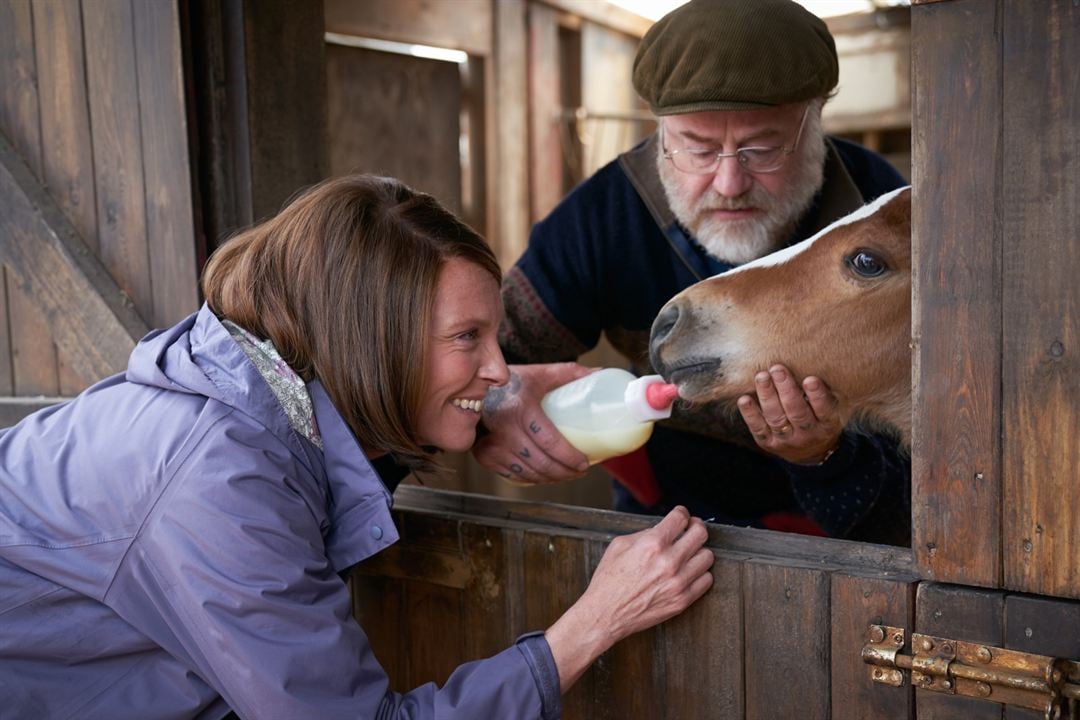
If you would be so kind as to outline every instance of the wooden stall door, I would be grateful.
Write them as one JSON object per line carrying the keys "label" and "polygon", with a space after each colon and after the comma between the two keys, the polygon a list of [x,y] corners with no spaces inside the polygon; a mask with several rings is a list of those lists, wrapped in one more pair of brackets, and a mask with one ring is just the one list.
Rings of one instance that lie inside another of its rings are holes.
{"label": "wooden stall door", "polygon": [[[1067,1],[1016,3],[1005,0],[917,1],[912,10],[914,96],[914,208],[913,229],[915,380],[913,471],[914,550],[919,577],[959,584],[922,583],[916,596],[914,632],[975,645],[965,663],[989,671],[1014,650],[1041,656],[1036,666],[1080,658],[1080,575],[1077,502],[1080,498],[1080,362],[1080,292],[1074,279],[1080,268],[1080,186],[1076,179],[1080,170],[1080,79],[1069,69],[1080,55],[1080,5]],[[919,720],[1057,717],[1046,692],[1026,692],[956,677],[946,683],[915,677]],[[929,654],[961,660],[956,642],[916,641]]]}
{"label": "wooden stall door", "polygon": [[[910,685],[892,687],[875,683],[859,654],[872,624],[910,626],[914,605],[910,553],[903,549],[711,525],[710,544],[716,556],[714,587],[688,612],[656,628],[624,640],[599,659],[563,699],[564,718],[624,720],[634,718],[685,720],[719,718],[834,720],[911,719],[913,702]],[[498,653],[525,632],[545,629],[582,594],[611,537],[651,526],[657,519],[597,510],[510,500],[406,486],[396,492],[395,511],[402,541],[354,569],[351,579],[357,617],[398,692],[432,681],[442,683],[460,663]]]}
{"label": "wooden stall door", "polygon": [[912,7],[913,58],[916,81],[913,246],[916,363],[913,468],[914,549],[922,576],[938,580],[1080,599],[1080,514],[1080,286],[1076,281],[1080,264],[1080,76],[1071,70],[1080,54],[1080,5],[1066,0],[1025,3],[990,0],[951,0]]}

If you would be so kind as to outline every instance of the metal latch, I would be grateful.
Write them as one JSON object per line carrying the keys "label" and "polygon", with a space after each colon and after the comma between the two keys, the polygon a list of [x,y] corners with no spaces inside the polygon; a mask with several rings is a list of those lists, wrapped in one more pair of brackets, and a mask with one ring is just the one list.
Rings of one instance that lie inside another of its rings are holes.
{"label": "metal latch", "polygon": [[920,689],[990,700],[1004,704],[1044,711],[1045,720],[1080,720],[1080,662],[1073,661],[915,633],[910,637],[914,656],[899,653],[905,644],[905,629],[881,625],[870,625],[862,660],[872,666],[870,673],[873,681],[899,687],[905,682],[902,670],[909,670],[912,684]]}

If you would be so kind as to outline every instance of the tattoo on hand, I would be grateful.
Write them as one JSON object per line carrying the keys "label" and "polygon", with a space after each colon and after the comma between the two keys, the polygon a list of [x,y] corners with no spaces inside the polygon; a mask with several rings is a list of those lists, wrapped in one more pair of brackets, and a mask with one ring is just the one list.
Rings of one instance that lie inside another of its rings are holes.
{"label": "tattoo on hand", "polygon": [[539,424],[535,421],[531,421],[529,425],[529,430],[535,434],[540,432],[540,428]]}
{"label": "tattoo on hand", "polygon": [[523,468],[521,465],[514,463],[509,466],[512,472],[516,474],[520,474],[523,472]]}
{"label": "tattoo on hand", "polygon": [[522,449],[519,453],[519,455],[523,458],[529,458],[530,456],[529,450],[526,448],[522,448]]}

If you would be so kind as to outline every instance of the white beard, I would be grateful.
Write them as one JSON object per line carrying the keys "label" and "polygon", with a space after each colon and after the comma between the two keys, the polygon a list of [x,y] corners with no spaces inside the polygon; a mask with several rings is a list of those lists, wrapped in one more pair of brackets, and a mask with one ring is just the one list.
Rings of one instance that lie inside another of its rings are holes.
{"label": "white beard", "polygon": [[[822,185],[826,147],[819,112],[811,112],[807,117],[800,147],[790,161],[798,163],[785,196],[775,197],[755,183],[747,193],[736,198],[722,197],[710,188],[694,201],[686,200],[679,188],[680,174],[658,149],[657,159],[660,176],[669,205],[677,219],[712,256],[734,265],[739,265],[765,255],[785,245],[798,220],[810,205],[815,195]],[[741,209],[752,207],[765,211],[762,217],[742,220],[722,220],[713,216],[712,211]]]}

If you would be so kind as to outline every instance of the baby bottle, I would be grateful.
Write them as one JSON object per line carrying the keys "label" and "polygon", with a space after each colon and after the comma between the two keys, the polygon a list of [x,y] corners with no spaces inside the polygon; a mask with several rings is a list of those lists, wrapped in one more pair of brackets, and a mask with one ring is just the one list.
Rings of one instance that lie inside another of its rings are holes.
{"label": "baby bottle", "polygon": [[541,401],[541,407],[562,435],[587,457],[591,464],[632,452],[642,446],[650,437],[656,420],[670,417],[673,403],[678,394],[677,386],[665,383],[660,375],[636,377],[628,371],[617,368],[607,368],[580,378],[548,393]]}

